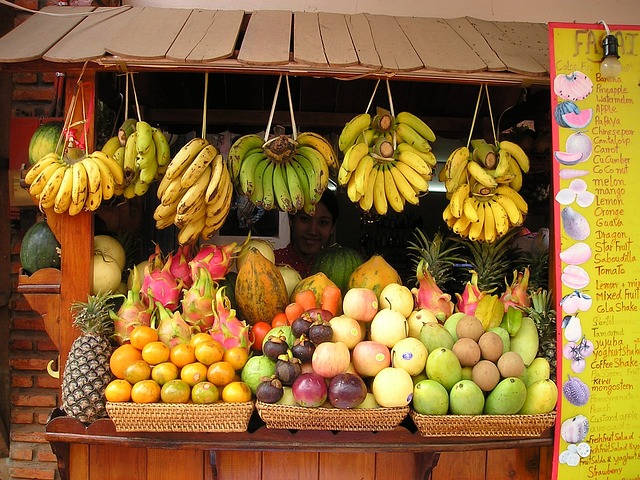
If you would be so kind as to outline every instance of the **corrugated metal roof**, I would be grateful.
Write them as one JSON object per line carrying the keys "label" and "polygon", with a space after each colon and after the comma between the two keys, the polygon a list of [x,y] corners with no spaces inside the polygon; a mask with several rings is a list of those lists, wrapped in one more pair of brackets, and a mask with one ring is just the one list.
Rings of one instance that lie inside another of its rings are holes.
{"label": "corrugated metal roof", "polygon": [[84,7],[50,6],[41,10],[0,39],[0,65],[43,60],[60,65],[89,61],[108,67],[180,68],[198,70],[202,69],[274,71],[313,75],[354,76],[382,75],[413,79],[428,78],[467,81],[549,84],[548,30],[545,24],[489,21],[466,17],[453,19],[402,17],[362,13],[352,15],[266,10],[249,13],[236,10],[215,10],[138,7]]}

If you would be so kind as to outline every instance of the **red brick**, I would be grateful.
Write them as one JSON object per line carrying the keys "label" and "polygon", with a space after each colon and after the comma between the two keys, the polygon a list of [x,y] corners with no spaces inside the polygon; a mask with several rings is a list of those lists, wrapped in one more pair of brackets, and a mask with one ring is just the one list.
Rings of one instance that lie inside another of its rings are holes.
{"label": "red brick", "polygon": [[28,461],[33,459],[33,450],[30,448],[28,448],[22,444],[17,444],[19,445],[13,446],[10,450],[10,459],[15,460]]}
{"label": "red brick", "polygon": [[34,383],[33,377],[29,375],[23,375],[12,372],[11,383],[12,388],[25,388],[32,387]]}
{"label": "red brick", "polygon": [[29,312],[33,314],[26,315],[14,316],[13,323],[13,330],[43,331],[45,330],[44,325],[44,321],[41,315],[37,314],[36,312],[32,312],[29,305]]}
{"label": "red brick", "polygon": [[12,308],[17,311],[24,312],[32,312],[32,307],[23,295],[12,295]]}
{"label": "red brick", "polygon": [[34,419],[33,411],[29,411],[21,409],[13,409],[11,416],[11,424],[32,424]]}
{"label": "red brick", "polygon": [[9,471],[11,478],[16,480],[19,479],[46,480],[53,480],[55,477],[55,466],[47,467],[34,462],[33,464],[21,465],[17,467],[11,467]]}
{"label": "red brick", "polygon": [[55,92],[52,86],[48,88],[16,85],[14,86],[12,99],[14,102],[27,101],[31,102],[40,101],[46,101],[51,102],[55,95]]}
{"label": "red brick", "polygon": [[30,407],[54,407],[57,405],[56,396],[55,394],[39,394],[22,393],[17,395],[12,393],[12,401],[13,405],[17,406]]}
{"label": "red brick", "polygon": [[36,84],[38,80],[38,77],[36,73],[26,72],[21,72],[13,74],[13,80],[15,84]]}
{"label": "red brick", "polygon": [[47,374],[48,375],[37,376],[35,379],[35,384],[37,387],[49,389],[58,389],[60,386],[60,379],[54,378]]}
{"label": "red brick", "polygon": [[50,414],[50,410],[46,412],[42,412],[36,413],[35,418],[35,422],[32,423],[36,423],[39,425],[46,425],[49,419]]}
{"label": "red brick", "polygon": [[10,434],[11,442],[19,442],[42,443],[48,443],[44,436],[44,431],[37,432],[33,431],[19,430],[17,428],[13,428]]}
{"label": "red brick", "polygon": [[43,447],[42,449],[38,449],[36,452],[36,458],[38,461],[45,462],[57,462],[57,458],[52,452],[50,447]]}
{"label": "red brick", "polygon": [[56,352],[58,350],[57,348],[51,339],[48,336],[45,338],[37,341],[36,348],[37,351],[46,352],[52,351]]}
{"label": "red brick", "polygon": [[53,83],[55,82],[57,77],[57,73],[55,72],[43,72],[41,75],[42,82],[47,83]]}
{"label": "red brick", "polygon": [[20,370],[32,370],[45,371],[48,364],[49,359],[42,359],[28,358],[18,359],[14,358],[10,360],[10,366],[15,369]]}
{"label": "red brick", "polygon": [[11,350],[14,351],[18,350],[29,351],[33,350],[34,345],[32,341],[27,339],[15,339],[10,341],[9,345]]}

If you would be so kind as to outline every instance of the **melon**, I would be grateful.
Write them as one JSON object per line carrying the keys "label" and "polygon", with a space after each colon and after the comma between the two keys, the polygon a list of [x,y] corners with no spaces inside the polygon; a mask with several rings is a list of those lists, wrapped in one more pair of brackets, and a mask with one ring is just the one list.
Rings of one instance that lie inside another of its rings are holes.
{"label": "melon", "polygon": [[316,256],[311,272],[313,274],[322,272],[338,286],[344,296],[349,288],[348,285],[349,279],[354,270],[364,262],[359,252],[354,249],[335,244],[326,248]]}
{"label": "melon", "polygon": [[554,156],[559,163],[563,165],[570,166],[575,165],[582,162],[582,153],[578,152],[569,152],[555,151]]}
{"label": "melon", "polygon": [[593,115],[593,109],[584,109],[577,113],[571,112],[563,114],[562,117],[563,122],[567,127],[575,129],[583,129],[587,127],[590,123],[592,119]]}
{"label": "melon", "polygon": [[30,275],[39,270],[45,268],[60,268],[60,255],[58,251],[60,245],[58,241],[46,221],[41,221],[36,223],[28,229],[23,238],[20,250],[20,260],[25,273]]}
{"label": "melon", "polygon": [[583,162],[587,160],[592,155],[593,145],[591,139],[588,135],[582,132],[577,132],[572,134],[567,138],[565,148],[566,152],[571,153],[580,153],[581,157],[580,161]]}
{"label": "melon", "polygon": [[48,153],[57,152],[61,157],[64,149],[64,142],[60,140],[64,123],[57,121],[50,121],[40,125],[33,134],[30,140],[28,151],[28,160],[31,165],[35,163]]}
{"label": "melon", "polygon": [[554,117],[557,124],[561,127],[568,128],[569,126],[566,122],[563,117],[564,115],[569,113],[580,114],[580,109],[574,102],[570,101],[564,101],[558,103],[554,110]]}

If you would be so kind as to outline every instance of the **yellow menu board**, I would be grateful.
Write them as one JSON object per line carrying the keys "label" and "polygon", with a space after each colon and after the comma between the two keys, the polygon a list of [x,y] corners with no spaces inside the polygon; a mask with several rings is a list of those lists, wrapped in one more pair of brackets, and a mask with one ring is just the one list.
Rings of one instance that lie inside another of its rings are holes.
{"label": "yellow menu board", "polygon": [[[556,306],[558,325],[558,386],[560,391],[555,438],[553,478],[565,480],[640,480],[640,26],[608,26],[604,24],[551,24],[549,24],[551,56],[551,106],[553,137],[554,251]],[[617,40],[621,71],[615,76],[601,74],[604,38]]]}

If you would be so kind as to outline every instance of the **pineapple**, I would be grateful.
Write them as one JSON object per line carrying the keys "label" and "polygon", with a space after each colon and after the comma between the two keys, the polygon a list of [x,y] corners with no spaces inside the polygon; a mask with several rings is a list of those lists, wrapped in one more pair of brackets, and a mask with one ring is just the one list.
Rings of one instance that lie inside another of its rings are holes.
{"label": "pineapple", "polygon": [[415,273],[421,260],[424,260],[431,275],[440,289],[445,290],[445,285],[450,282],[454,281],[453,268],[455,264],[465,262],[459,252],[461,247],[448,237],[443,237],[439,231],[434,236],[432,240],[427,237],[418,227],[414,230],[415,242],[408,241],[409,257],[414,275],[410,280],[410,283],[417,283]]}
{"label": "pineapple", "polygon": [[68,416],[76,418],[84,423],[91,423],[99,418],[107,416],[104,392],[107,385],[112,379],[109,363],[112,348],[110,338],[113,332],[113,323],[110,318],[109,311],[112,306],[111,302],[113,295],[100,293],[96,295],[88,295],[88,302],[76,302],[72,304],[71,309],[74,314],[73,325],[81,330],[81,335],[72,343],[64,370],[61,389],[62,401],[62,407]]}
{"label": "pineapple", "polygon": [[537,356],[545,358],[548,360],[551,367],[552,378],[555,382],[555,375],[557,362],[556,351],[556,312],[553,308],[553,298],[549,291],[543,289],[539,289],[530,293],[531,299],[531,307],[523,309],[526,315],[533,319],[537,327],[539,338],[539,347]]}

